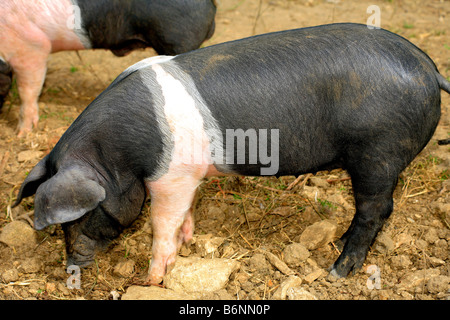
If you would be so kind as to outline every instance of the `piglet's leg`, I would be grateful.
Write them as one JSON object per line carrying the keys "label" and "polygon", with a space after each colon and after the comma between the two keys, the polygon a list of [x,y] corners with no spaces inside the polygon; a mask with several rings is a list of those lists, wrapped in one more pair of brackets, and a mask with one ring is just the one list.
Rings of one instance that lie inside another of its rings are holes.
{"label": "piglet's leg", "polygon": [[183,243],[192,239],[193,228],[192,211],[192,206],[199,180],[188,176],[171,179],[161,179],[157,182],[149,183],[149,188],[151,196],[151,214],[153,234],[152,255],[152,259],[148,276],[146,280],[146,284],[158,284],[163,280],[163,276],[168,272],[175,261],[178,249]]}
{"label": "piglet's leg", "polygon": [[15,69],[17,78],[17,83],[19,95],[21,99],[21,103],[18,128],[18,136],[20,137],[31,131],[33,127],[37,127],[39,117],[38,102],[38,98],[40,94],[45,77],[46,71],[46,60],[41,61],[35,61],[35,64],[32,70]]}
{"label": "piglet's leg", "polygon": [[21,101],[18,129],[18,133],[19,137],[23,136],[33,128],[37,126],[39,118],[38,111],[38,100],[45,78],[47,68],[46,67],[47,60],[51,50],[51,43],[41,35],[40,39],[34,39],[36,43],[22,43],[20,50],[16,53],[16,57],[10,60],[10,64],[13,69],[16,76],[18,91]]}

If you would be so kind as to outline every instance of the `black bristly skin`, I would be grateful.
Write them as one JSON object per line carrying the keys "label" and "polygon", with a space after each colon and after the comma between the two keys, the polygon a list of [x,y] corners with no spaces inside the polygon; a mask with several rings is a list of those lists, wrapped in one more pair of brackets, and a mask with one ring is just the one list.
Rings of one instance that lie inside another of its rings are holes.
{"label": "black bristly skin", "polygon": [[[335,275],[342,277],[362,266],[369,247],[393,209],[392,196],[399,174],[425,146],[432,136],[440,116],[440,87],[448,92],[449,86],[437,72],[435,65],[428,56],[406,39],[384,30],[369,30],[365,25],[337,24],[258,36],[249,39],[202,49],[178,57],[174,60],[194,81],[196,86],[221,128],[263,129],[278,128],[280,132],[279,175],[295,175],[340,167],[346,169],[351,176],[356,203],[356,213],[350,228],[342,239],[344,246],[342,254],[333,266]],[[234,164],[231,169],[241,175],[256,175],[262,165]]]}
{"label": "black bristly skin", "polygon": [[107,48],[120,57],[135,49],[149,47],[153,47],[159,54],[168,55],[178,54],[196,49],[200,46],[202,42],[211,37],[214,30],[214,20],[216,9],[213,0],[199,0],[195,1],[177,0],[77,0],[81,15],[82,26],[90,40],[93,48]]}
{"label": "black bristly skin", "polygon": [[12,83],[12,70],[9,64],[0,59],[0,111],[2,107],[5,99],[8,94],[10,88]]}
{"label": "black bristly skin", "polygon": [[[332,274],[341,278],[361,267],[371,244],[393,209],[393,194],[398,176],[431,139],[440,118],[440,88],[450,93],[450,83],[441,76],[430,58],[406,39],[384,30],[369,30],[365,25],[349,24],[334,24],[262,35],[204,48],[177,56],[161,67],[185,84],[195,87],[223,134],[226,129],[279,129],[279,171],[274,175],[293,175],[333,168],[345,168],[351,176],[356,205],[356,213],[349,229],[342,237],[343,251],[332,267]],[[161,88],[148,82],[156,76],[151,67],[125,73],[88,106],[67,131],[49,155],[30,172],[19,193],[15,206],[25,197],[36,193],[36,199],[45,198],[39,190],[47,190],[46,183],[52,180],[64,184],[72,177],[79,180],[91,191],[79,206],[88,213],[67,224],[68,240],[81,264],[92,257],[95,248],[103,245],[102,239],[110,239],[137,217],[145,199],[144,178],[152,177],[161,161],[165,144],[154,107],[164,103]],[[215,165],[218,170],[244,175],[259,175],[263,164],[255,163]],[[61,212],[57,213],[46,220],[57,221]],[[96,200],[99,207],[89,209]],[[72,210],[71,215],[76,216],[80,211]]]}

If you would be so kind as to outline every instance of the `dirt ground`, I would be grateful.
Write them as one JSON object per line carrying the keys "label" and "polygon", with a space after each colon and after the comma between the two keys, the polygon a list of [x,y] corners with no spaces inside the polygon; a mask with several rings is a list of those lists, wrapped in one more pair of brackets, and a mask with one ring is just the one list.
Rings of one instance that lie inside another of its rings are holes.
{"label": "dirt ground", "polygon": [[[241,269],[232,275],[227,286],[219,295],[205,295],[205,299],[270,299],[287,277],[260,254],[268,251],[284,261],[286,246],[296,242],[305,228],[324,218],[338,225],[337,238],[347,229],[354,213],[351,183],[343,170],[335,170],[305,177],[290,188],[296,177],[268,178],[230,177],[209,179],[202,184],[195,214],[195,235],[209,234],[226,239],[216,252],[217,257],[237,259],[241,262]],[[395,209],[369,253],[363,270],[345,279],[332,282],[322,273],[302,283],[302,287],[318,299],[420,299],[449,300],[450,248],[450,147],[437,145],[436,140],[448,138],[450,133],[450,96],[442,91],[442,118],[435,135],[426,148],[402,174],[395,192]],[[17,123],[19,100],[16,89],[12,90],[0,116],[0,232],[13,220],[32,223],[33,197],[27,199],[16,209],[9,211],[8,207],[14,200],[21,183],[33,166],[51,149],[78,114],[128,66],[155,53],[149,48],[120,59],[103,50],[56,53],[49,58],[47,77],[40,100],[40,127],[25,138],[18,139],[14,133]],[[411,0],[271,0],[220,0],[215,34],[204,46],[267,32],[338,22],[366,23],[372,12],[366,13],[370,5],[379,5],[382,27],[406,37],[430,55],[443,75],[450,79],[450,0],[415,1]],[[38,242],[32,249],[22,250],[0,243],[0,299],[113,299],[113,293],[123,294],[136,278],[146,276],[151,249],[151,233],[142,228],[149,216],[149,200],[139,219],[104,251],[98,254],[95,265],[82,270],[81,288],[69,290],[66,285],[64,236],[60,226],[50,227],[38,233]],[[340,254],[332,242],[310,252],[310,257],[294,268],[298,276],[303,279],[315,270],[328,268]],[[367,285],[369,265],[377,265],[380,271],[381,288],[370,289]],[[133,261],[132,274],[122,275],[115,267],[123,261]],[[198,255],[193,245],[183,250],[184,255]]]}

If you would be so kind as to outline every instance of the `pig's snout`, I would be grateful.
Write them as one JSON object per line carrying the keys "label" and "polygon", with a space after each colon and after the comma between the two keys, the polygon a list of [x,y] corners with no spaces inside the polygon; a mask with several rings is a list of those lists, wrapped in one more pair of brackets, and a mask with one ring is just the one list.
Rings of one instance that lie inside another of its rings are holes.
{"label": "pig's snout", "polygon": [[84,235],[80,235],[73,244],[67,245],[67,266],[73,265],[77,265],[81,267],[85,267],[88,266],[94,262],[95,253],[96,249],[96,241]]}
{"label": "pig's snout", "polygon": [[210,39],[213,35],[215,31],[215,21],[212,21],[211,27],[210,28],[206,36],[206,39],[204,40],[206,40]]}

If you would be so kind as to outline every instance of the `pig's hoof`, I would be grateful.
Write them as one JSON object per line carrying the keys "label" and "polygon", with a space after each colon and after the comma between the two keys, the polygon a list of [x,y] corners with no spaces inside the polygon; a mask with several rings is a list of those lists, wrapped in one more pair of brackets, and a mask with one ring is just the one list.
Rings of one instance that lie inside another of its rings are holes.
{"label": "pig's hoof", "polygon": [[165,287],[162,282],[157,284],[153,283],[152,283],[151,279],[150,281],[148,276],[145,280],[141,278],[136,278],[132,279],[131,283],[134,285],[143,286],[157,286],[162,288],[166,288]]}
{"label": "pig's hoof", "polygon": [[355,255],[345,255],[341,254],[337,261],[331,266],[329,276],[331,280],[333,279],[345,278],[351,272],[354,274],[361,268],[365,259],[364,255],[362,259]]}
{"label": "pig's hoof", "polygon": [[143,285],[149,286],[153,285],[154,286],[160,286],[161,288],[163,280],[163,276],[157,276],[149,274],[145,280],[144,281]]}
{"label": "pig's hoof", "polygon": [[16,127],[17,136],[18,138],[22,138],[26,137],[28,133],[32,132],[32,125],[25,125],[21,124],[23,125],[18,125],[17,129]]}
{"label": "pig's hoof", "polygon": [[334,282],[341,278],[342,278],[342,276],[338,274],[337,270],[333,267],[331,271],[329,273],[327,277],[327,280],[330,282]]}

